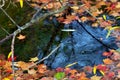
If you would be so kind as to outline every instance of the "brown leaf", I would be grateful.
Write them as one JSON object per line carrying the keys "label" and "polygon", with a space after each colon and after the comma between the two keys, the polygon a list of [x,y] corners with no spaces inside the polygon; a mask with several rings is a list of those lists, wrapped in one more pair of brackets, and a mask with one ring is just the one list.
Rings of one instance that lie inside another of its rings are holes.
{"label": "brown leaf", "polygon": [[31,69],[27,71],[29,72],[27,73],[32,74],[36,74],[37,71],[33,69]]}

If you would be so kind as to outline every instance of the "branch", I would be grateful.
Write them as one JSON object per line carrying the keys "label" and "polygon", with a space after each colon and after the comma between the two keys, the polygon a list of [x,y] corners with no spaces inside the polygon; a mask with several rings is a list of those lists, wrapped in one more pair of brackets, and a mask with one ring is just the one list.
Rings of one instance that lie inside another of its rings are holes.
{"label": "branch", "polygon": [[30,66],[29,66],[28,70],[29,69],[34,66],[38,64],[48,58],[57,50],[58,50],[59,46],[60,48],[60,43],[56,48],[51,51],[50,54],[45,57],[37,62]]}
{"label": "branch", "polygon": [[54,14],[60,13],[61,12],[68,8],[68,6],[63,6],[58,10],[52,11],[48,13],[43,14],[45,15],[39,16],[37,17],[39,18],[33,19],[24,25],[22,26],[11,34],[5,38],[1,40],[0,41],[0,45],[2,45],[5,41],[10,39],[13,35],[15,32],[16,35],[22,31],[23,30],[24,30],[29,27],[41,20],[45,19],[45,18]]}
{"label": "branch", "polygon": [[14,46],[16,34],[14,33],[12,40],[11,46],[12,58],[12,68],[14,79],[15,80],[15,73],[14,60]]}

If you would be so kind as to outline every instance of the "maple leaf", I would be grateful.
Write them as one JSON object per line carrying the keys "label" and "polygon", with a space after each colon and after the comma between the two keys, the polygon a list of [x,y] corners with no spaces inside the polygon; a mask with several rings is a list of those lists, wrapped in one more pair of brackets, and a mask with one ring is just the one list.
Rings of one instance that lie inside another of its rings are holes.
{"label": "maple leaf", "polygon": [[19,67],[23,70],[27,70],[28,68],[31,64],[23,62],[24,61],[18,61],[20,62],[16,62],[14,65],[17,67]]}
{"label": "maple leaf", "polygon": [[75,75],[77,72],[77,70],[73,69],[74,70],[70,70],[70,74],[73,75]]}
{"label": "maple leaf", "polygon": [[100,76],[95,76],[97,75],[93,76],[89,79],[94,80],[101,80],[102,77]]}
{"label": "maple leaf", "polygon": [[96,3],[96,7],[99,8],[103,5],[106,5],[106,2],[104,1],[97,1]]}
{"label": "maple leaf", "polygon": [[87,78],[85,72],[81,72],[79,77],[78,80],[89,80],[89,78]]}
{"label": "maple leaf", "polygon": [[110,78],[112,78],[116,75],[115,74],[114,72],[110,72],[106,75]]}
{"label": "maple leaf", "polygon": [[84,16],[79,19],[83,22],[84,22],[88,20],[88,18]]}
{"label": "maple leaf", "polygon": [[38,72],[43,74],[44,73],[47,71],[47,66],[43,64],[39,64],[41,65],[38,65]]}
{"label": "maple leaf", "polygon": [[110,69],[105,65],[101,64],[99,64],[98,66],[97,64],[97,69],[102,71],[106,71]]}
{"label": "maple leaf", "polygon": [[92,73],[92,67],[90,66],[85,66],[84,69],[85,72]]}
{"label": "maple leaf", "polygon": [[112,55],[112,52],[103,52],[103,54],[101,55],[108,57]]}
{"label": "maple leaf", "polygon": [[26,38],[27,37],[21,34],[17,37],[19,40],[22,40]]}
{"label": "maple leaf", "polygon": [[69,68],[65,68],[64,71],[66,75],[70,73],[71,69]]}
{"label": "maple leaf", "polygon": [[103,59],[104,64],[112,64],[114,62],[108,58],[107,59]]}
{"label": "maple leaf", "polygon": [[29,72],[27,73],[32,74],[36,74],[37,71],[33,69],[31,69],[27,71]]}
{"label": "maple leaf", "polygon": [[115,51],[114,50],[113,56],[112,54],[111,59],[116,60],[120,60],[120,56],[119,52]]}
{"label": "maple leaf", "polygon": [[60,67],[59,67],[55,69],[57,70],[55,71],[59,72],[63,72],[64,69]]}

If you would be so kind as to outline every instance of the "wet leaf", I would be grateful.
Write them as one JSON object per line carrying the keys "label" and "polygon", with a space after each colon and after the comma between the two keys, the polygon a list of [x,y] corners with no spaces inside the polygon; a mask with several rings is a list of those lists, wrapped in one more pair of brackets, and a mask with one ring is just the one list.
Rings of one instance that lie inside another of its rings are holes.
{"label": "wet leaf", "polygon": [[38,72],[42,74],[46,72],[47,68],[46,65],[42,64],[38,65]]}
{"label": "wet leaf", "polygon": [[104,64],[112,64],[114,62],[108,58],[105,59],[103,59]]}
{"label": "wet leaf", "polygon": [[28,61],[30,61],[34,62],[39,60],[38,57],[33,57],[35,58],[32,58]]}
{"label": "wet leaf", "polygon": [[89,79],[94,80],[101,80],[102,77],[100,76],[95,76],[97,75],[93,76]]}
{"label": "wet leaf", "polygon": [[96,74],[97,68],[97,66],[94,66],[93,69],[93,74]]}

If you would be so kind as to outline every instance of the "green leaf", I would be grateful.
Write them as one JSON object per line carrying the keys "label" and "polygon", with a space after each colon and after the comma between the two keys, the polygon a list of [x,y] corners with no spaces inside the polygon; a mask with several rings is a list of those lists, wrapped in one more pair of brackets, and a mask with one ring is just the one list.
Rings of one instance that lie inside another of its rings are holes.
{"label": "green leaf", "polygon": [[63,72],[59,72],[57,73],[56,73],[54,77],[58,80],[60,80],[64,78],[65,77],[65,73]]}

